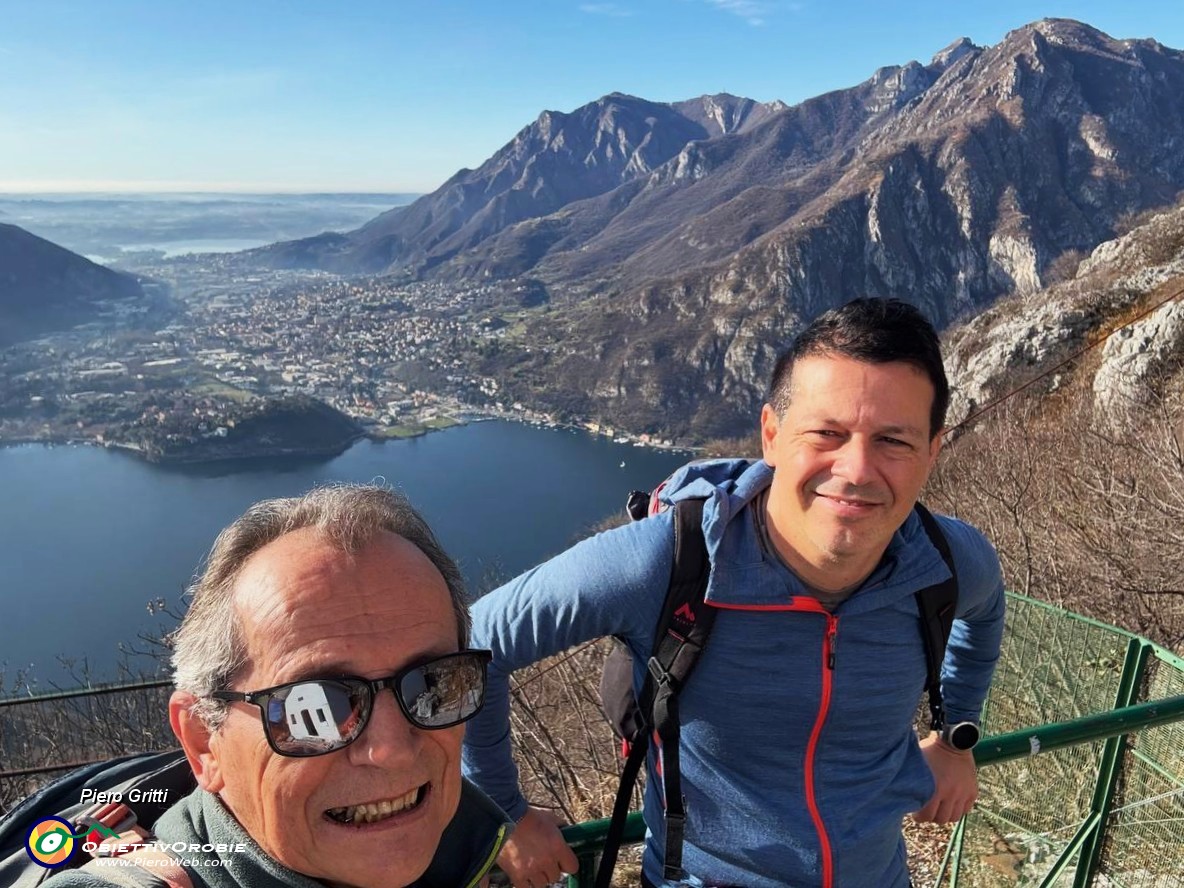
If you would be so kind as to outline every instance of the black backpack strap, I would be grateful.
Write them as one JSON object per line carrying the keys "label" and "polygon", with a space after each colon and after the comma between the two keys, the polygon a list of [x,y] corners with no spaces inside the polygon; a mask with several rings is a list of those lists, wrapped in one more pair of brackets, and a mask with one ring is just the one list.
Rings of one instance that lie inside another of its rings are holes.
{"label": "black backpack strap", "polygon": [[702,528],[703,499],[687,499],[674,504],[674,548],[672,572],[638,704],[643,723],[631,740],[631,748],[622,776],[595,883],[596,888],[609,888],[632,796],[632,789],[648,750],[651,731],[661,742],[663,792],[666,804],[664,873],[666,879],[682,879],[681,860],[686,816],[680,781],[678,695],[690,676],[709,638],[716,613],[705,601],[710,564]]}
{"label": "black backpack strap", "polygon": [[918,502],[915,509],[928,537],[939,553],[952,575],[942,582],[920,590],[915,594],[921,618],[927,665],[926,689],[928,697],[932,730],[940,730],[946,724],[940,685],[942,663],[955,614],[958,596],[958,587],[956,569],[949,545],[934,516]]}

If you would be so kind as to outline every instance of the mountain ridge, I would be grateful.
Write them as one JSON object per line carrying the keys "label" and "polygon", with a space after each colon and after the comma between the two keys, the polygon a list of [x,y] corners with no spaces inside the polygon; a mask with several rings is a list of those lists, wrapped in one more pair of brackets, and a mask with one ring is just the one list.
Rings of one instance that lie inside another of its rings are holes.
{"label": "mountain ridge", "polygon": [[100,265],[15,225],[0,222],[0,345],[43,332],[73,325],[95,317],[99,301],[133,299],[144,295],[139,282],[134,278]]}
{"label": "mountain ridge", "polygon": [[[716,435],[756,411],[778,347],[814,315],[858,295],[901,297],[919,306],[940,326],[974,315],[1005,294],[1038,292],[1059,257],[1110,240],[1124,216],[1173,203],[1184,179],[1184,54],[1151,40],[1118,40],[1072,19],[1045,19],[1010,32],[995,46],[978,47],[963,37],[921,62],[881,68],[861,84],[783,107],[771,104],[715,136],[672,106],[614,93],[565,116],[547,111],[475,171],[463,171],[392,219],[381,217],[338,243],[338,260],[364,248],[380,263],[365,268],[416,278],[459,282],[533,280],[551,299],[479,370],[506,380],[519,399],[564,405],[582,414],[653,431],[656,404],[682,418],[663,431],[699,437]],[[588,181],[566,181],[592,161]],[[707,96],[694,101],[706,116]]]}

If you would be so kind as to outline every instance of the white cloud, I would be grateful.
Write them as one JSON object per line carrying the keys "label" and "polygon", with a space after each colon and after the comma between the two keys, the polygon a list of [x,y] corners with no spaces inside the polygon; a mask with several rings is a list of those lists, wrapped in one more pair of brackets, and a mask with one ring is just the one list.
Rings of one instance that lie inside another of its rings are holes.
{"label": "white cloud", "polygon": [[585,3],[579,5],[580,11],[590,14],[607,16],[612,17],[629,17],[634,14],[632,10],[622,7],[615,3]]}
{"label": "white cloud", "polygon": [[711,5],[721,10],[737,16],[745,20],[748,25],[755,27],[762,27],[765,23],[766,17],[773,8],[773,4],[764,0],[705,0]]}

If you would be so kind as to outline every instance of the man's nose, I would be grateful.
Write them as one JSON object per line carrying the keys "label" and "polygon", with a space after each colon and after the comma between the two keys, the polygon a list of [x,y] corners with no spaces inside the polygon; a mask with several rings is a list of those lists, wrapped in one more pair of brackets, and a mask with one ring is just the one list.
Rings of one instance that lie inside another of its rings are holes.
{"label": "man's nose", "polygon": [[871,442],[853,435],[836,453],[833,468],[833,473],[851,485],[860,486],[872,481],[875,475],[873,454]]}
{"label": "man's nose", "polygon": [[376,694],[369,720],[361,735],[348,749],[353,763],[376,765],[388,767],[400,767],[413,762],[420,752],[423,740],[422,733],[411,724],[399,708],[390,689],[384,688]]}

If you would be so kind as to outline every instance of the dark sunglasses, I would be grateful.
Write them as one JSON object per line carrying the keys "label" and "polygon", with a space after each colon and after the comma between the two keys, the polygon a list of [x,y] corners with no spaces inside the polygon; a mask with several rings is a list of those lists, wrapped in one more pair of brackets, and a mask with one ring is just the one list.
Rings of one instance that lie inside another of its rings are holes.
{"label": "dark sunglasses", "polygon": [[438,657],[403,669],[389,677],[371,680],[353,676],[295,681],[253,692],[215,691],[209,697],[228,702],[244,702],[259,706],[266,738],[273,751],[282,756],[305,757],[321,755],[347,747],[362,734],[373,710],[375,697],[383,688],[390,688],[403,715],[415,726],[427,730],[444,729],[465,722],[479,712],[485,699],[486,667],[493,655],[489,650],[467,650]]}

